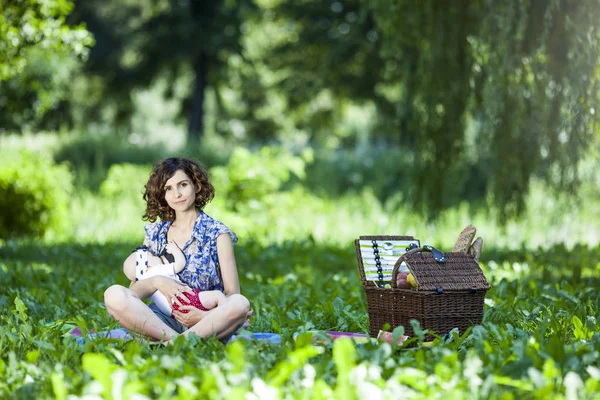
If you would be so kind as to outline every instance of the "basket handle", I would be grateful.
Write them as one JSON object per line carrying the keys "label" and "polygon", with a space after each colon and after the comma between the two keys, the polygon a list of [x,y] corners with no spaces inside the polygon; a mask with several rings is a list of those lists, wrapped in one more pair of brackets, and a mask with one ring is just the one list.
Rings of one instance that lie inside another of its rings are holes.
{"label": "basket handle", "polygon": [[392,288],[397,289],[397,276],[400,266],[404,260],[407,255],[413,254],[419,252],[431,252],[435,260],[440,263],[445,263],[447,260],[443,253],[433,247],[428,245],[424,245],[423,247],[411,249],[404,253],[396,262],[393,269],[392,274],[392,279],[391,284]]}

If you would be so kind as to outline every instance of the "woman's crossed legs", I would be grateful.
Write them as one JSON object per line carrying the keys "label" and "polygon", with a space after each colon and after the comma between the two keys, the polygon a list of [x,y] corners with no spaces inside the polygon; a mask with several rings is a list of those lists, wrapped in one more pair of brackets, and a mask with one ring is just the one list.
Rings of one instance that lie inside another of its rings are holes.
{"label": "woman's crossed legs", "polygon": [[[105,304],[109,313],[125,328],[148,336],[157,340],[170,341],[180,334],[174,327],[169,326],[146,305],[135,292],[121,285],[112,285],[104,293]],[[186,336],[192,333],[204,338],[215,335],[219,339],[227,338],[235,332],[246,320],[249,309],[249,301],[240,294],[234,294],[227,297],[208,313],[198,322],[182,334]]]}

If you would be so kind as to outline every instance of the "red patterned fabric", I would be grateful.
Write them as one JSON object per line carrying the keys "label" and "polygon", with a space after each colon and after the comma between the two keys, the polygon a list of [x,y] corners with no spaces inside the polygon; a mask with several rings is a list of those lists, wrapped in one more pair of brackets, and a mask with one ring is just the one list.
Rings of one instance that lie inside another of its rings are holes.
{"label": "red patterned fabric", "polygon": [[[195,294],[191,294],[187,292],[182,293],[188,299],[187,303],[180,295],[179,299],[183,305],[190,305],[195,307],[203,311],[210,311],[204,307],[199,298],[198,295],[201,291],[197,289],[192,289]],[[179,306],[177,303],[173,303],[173,310],[179,310]],[[181,310],[182,313],[188,313],[188,310]]]}

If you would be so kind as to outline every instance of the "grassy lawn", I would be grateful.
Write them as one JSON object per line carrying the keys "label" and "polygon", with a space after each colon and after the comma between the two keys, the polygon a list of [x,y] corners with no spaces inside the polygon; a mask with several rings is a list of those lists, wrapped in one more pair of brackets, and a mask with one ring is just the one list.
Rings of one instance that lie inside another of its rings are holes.
{"label": "grassy lawn", "polygon": [[104,289],[114,282],[126,283],[118,265],[137,243],[75,244],[54,244],[25,243],[8,245],[0,249],[0,303],[5,311],[0,317],[0,397],[5,398],[197,398],[431,398],[598,398],[600,390],[598,311],[600,307],[599,248],[556,246],[545,250],[527,251],[487,249],[481,264],[493,287],[487,294],[484,324],[446,343],[439,340],[427,347],[416,338],[398,349],[387,344],[358,346],[341,339],[332,346],[313,345],[305,330],[327,330],[369,332],[364,293],[358,275],[352,247],[323,246],[308,240],[267,246],[242,242],[236,249],[243,293],[250,299],[255,312],[250,331],[280,333],[283,343],[274,345],[238,340],[225,345],[214,339],[177,341],[174,347],[156,348],[142,342],[101,339],[79,345],[69,332],[75,325],[84,331],[116,328],[101,302]]}
{"label": "grassy lawn", "polygon": [[[249,174],[236,178],[243,188],[268,188],[237,198],[239,191],[226,189],[228,180],[216,179],[218,196],[207,208],[207,213],[230,226],[241,238],[235,249],[243,294],[248,297],[255,313],[248,331],[280,334],[280,345],[239,339],[225,345],[215,339],[178,339],[173,347],[155,347],[141,340],[98,339],[80,344],[69,332],[77,327],[84,333],[118,328],[103,306],[103,291],[113,283],[127,284],[120,266],[127,255],[141,242],[143,204],[139,191],[148,174],[148,166],[125,165],[109,170],[98,191],[76,185],[64,196],[65,226],[39,240],[0,241],[0,398],[170,399],[211,398],[241,399],[310,398],[381,398],[516,399],[600,399],[600,291],[600,256],[597,200],[599,175],[593,171],[580,191],[582,201],[574,208],[569,198],[557,197],[534,181],[524,216],[503,226],[495,223],[493,210],[471,210],[466,203],[442,213],[433,223],[404,208],[402,193],[380,201],[371,188],[327,197],[300,184],[281,187],[281,177],[264,173],[253,176],[248,168],[232,168]],[[329,344],[314,343],[312,331],[340,331],[368,333],[369,325],[364,291],[360,282],[352,240],[366,234],[409,234],[447,251],[465,224],[474,223],[485,240],[481,266],[492,286],[486,297],[483,324],[467,332],[452,333],[450,340],[423,343],[422,330],[400,347],[387,344],[356,344],[343,338]],[[247,165],[262,165],[263,156],[246,160]],[[49,175],[48,190],[62,185]],[[328,173],[333,181],[337,172],[331,167]],[[45,174],[31,170],[32,179]],[[216,178],[226,170],[213,169]],[[65,177],[63,187],[72,188]]]}

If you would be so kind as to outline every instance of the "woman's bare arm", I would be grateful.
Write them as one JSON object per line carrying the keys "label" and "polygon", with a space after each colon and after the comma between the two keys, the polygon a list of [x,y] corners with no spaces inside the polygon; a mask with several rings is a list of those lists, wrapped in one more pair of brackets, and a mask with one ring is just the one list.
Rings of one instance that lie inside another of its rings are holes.
{"label": "woman's bare arm", "polygon": [[217,237],[217,250],[225,295],[229,296],[233,294],[240,294],[239,278],[234,253],[233,244],[229,234],[222,234]]}

